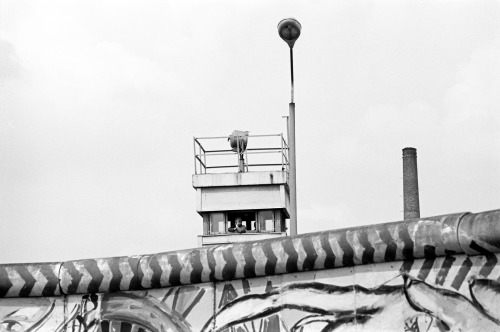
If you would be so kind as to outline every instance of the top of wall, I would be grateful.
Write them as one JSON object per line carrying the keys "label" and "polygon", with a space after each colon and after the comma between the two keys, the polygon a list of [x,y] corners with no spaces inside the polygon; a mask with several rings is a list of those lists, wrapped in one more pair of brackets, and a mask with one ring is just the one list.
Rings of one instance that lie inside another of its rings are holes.
{"label": "top of wall", "polygon": [[341,229],[259,241],[214,246],[147,255],[90,259],[50,263],[0,265],[0,297],[58,296],[62,294],[79,294],[147,289],[207,282],[247,278],[375,263],[459,254],[471,255],[500,253],[500,209],[479,213],[461,213],[353,228]]}

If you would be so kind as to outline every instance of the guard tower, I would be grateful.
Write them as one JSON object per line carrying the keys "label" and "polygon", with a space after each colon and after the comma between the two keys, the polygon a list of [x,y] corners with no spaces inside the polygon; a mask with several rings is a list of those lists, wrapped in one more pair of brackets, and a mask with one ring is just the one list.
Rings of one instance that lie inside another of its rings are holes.
{"label": "guard tower", "polygon": [[[290,200],[288,184],[289,164],[287,144],[282,134],[264,135],[250,135],[244,131],[234,131],[231,135],[220,137],[194,137],[195,174],[193,176],[193,186],[196,190],[196,209],[202,218],[203,226],[203,234],[198,236],[198,245],[202,246],[249,241],[286,236],[286,219],[290,217],[289,212]],[[246,232],[242,233],[237,232],[235,222],[238,217],[242,219],[242,223],[246,228]]]}

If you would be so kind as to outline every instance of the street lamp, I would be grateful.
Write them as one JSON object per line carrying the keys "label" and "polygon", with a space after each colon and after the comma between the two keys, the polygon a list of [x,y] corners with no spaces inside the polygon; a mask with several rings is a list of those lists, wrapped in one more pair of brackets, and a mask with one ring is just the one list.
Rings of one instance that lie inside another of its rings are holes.
{"label": "street lamp", "polygon": [[290,199],[290,235],[297,235],[297,207],[296,184],[296,156],[295,133],[295,114],[294,91],[293,57],[293,47],[301,32],[301,25],[295,18],[288,18],[280,21],[278,25],[278,32],[281,38],[289,45],[290,49],[291,84],[291,101],[289,105],[289,122],[288,126],[289,134],[289,153],[290,173],[289,177]]}

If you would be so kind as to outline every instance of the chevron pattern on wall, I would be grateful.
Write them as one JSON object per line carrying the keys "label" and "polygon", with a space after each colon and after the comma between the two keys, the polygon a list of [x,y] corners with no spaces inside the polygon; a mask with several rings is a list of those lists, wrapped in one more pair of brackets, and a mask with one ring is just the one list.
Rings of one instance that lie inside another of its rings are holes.
{"label": "chevron pattern on wall", "polygon": [[[461,213],[353,228],[320,232],[253,242],[247,242],[148,255],[79,260],[58,263],[22,264],[0,265],[0,297],[27,297],[98,293],[145,289],[256,277],[384,262],[403,261],[402,270],[410,270],[415,259],[424,258],[432,263],[436,257],[450,257],[447,261],[453,261],[453,255],[464,254],[471,256],[482,255],[486,256],[485,274],[496,257],[494,253],[500,253],[500,209],[475,214]],[[463,264],[467,270],[467,259]]]}

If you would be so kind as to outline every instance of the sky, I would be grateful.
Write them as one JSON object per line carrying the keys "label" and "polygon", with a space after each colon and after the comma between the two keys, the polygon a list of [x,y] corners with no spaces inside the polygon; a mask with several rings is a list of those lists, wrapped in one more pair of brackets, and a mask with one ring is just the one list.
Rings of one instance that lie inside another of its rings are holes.
{"label": "sky", "polygon": [[403,220],[402,148],[417,148],[421,217],[460,212],[478,212],[500,209],[500,1],[471,0],[445,1],[340,1],[148,1],[0,0],[0,263],[43,262],[156,253],[197,247],[197,235],[202,233],[202,219],[196,212],[196,195],[192,185],[194,136],[227,136],[234,130],[248,130],[251,135],[285,133],[290,93],[289,48],[278,36],[276,26],[281,19],[294,16],[302,25],[302,33],[294,48],[297,160],[298,233],[303,233]]}

